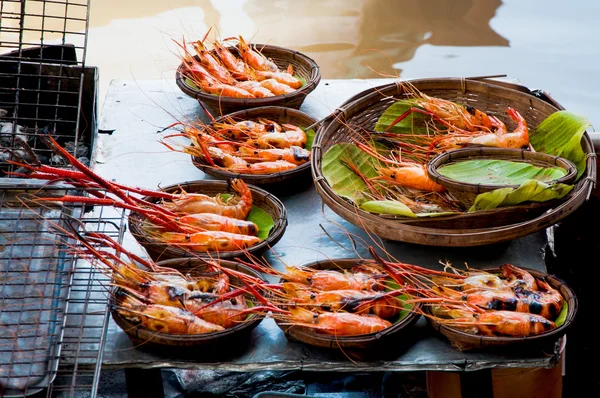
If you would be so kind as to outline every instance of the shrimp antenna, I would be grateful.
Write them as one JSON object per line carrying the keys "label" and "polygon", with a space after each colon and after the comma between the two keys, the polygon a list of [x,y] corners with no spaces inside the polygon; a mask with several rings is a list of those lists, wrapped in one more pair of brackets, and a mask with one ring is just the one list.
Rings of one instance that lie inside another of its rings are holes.
{"label": "shrimp antenna", "polygon": [[320,222],[319,226],[324,233],[330,238],[330,240],[337,244],[339,247],[347,251],[354,252],[356,252],[356,243],[353,237],[349,236],[351,244],[352,244],[353,250],[350,250],[345,247],[339,242],[331,236],[321,223]]}
{"label": "shrimp antenna", "polygon": [[[363,50],[366,52],[369,51],[378,52],[382,54],[387,58],[392,69],[395,70],[393,66],[393,62],[390,56],[384,51],[380,49],[372,48],[371,48]],[[375,73],[381,76],[394,78],[399,79],[400,79],[400,74],[397,72],[391,75],[381,73],[376,71],[370,66],[365,63],[362,64],[365,66]]]}

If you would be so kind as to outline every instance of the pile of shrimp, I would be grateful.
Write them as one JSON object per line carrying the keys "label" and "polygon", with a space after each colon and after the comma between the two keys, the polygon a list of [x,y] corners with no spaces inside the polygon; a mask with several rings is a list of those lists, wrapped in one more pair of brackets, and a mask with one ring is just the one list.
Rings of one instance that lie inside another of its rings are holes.
{"label": "pile of shrimp", "polygon": [[369,248],[373,260],[361,260],[351,268],[322,270],[305,267],[285,266],[284,271],[278,271],[252,259],[242,263],[258,271],[280,277],[282,281],[277,285],[268,285],[270,303],[281,310],[271,315],[282,325],[310,328],[317,333],[338,336],[355,336],[377,332],[392,326],[402,312],[411,311],[425,316],[436,322],[476,335],[487,336],[503,336],[519,338],[544,333],[557,328],[556,321],[566,302],[562,294],[544,280],[534,277],[525,270],[509,264],[502,265],[498,274],[473,269],[459,270],[447,264],[444,270],[440,271],[396,261],[383,260],[373,249]]}
{"label": "pile of shrimp", "polygon": [[[349,168],[365,181],[369,190],[366,194],[376,200],[394,200],[402,202],[415,212],[463,211],[462,205],[447,194],[445,187],[430,179],[426,167],[430,159],[440,153],[467,146],[482,146],[506,148],[523,148],[529,146],[529,132],[526,120],[515,110],[508,107],[505,114],[517,125],[514,131],[508,132],[507,126],[499,119],[471,106],[464,106],[454,102],[429,96],[420,92],[409,83],[404,83],[406,98],[403,102],[412,106],[388,125],[385,131],[352,130],[354,144],[371,158],[376,177],[367,177],[360,173],[356,165],[349,161],[344,161]],[[419,115],[419,118],[411,119],[411,127],[404,127],[400,131],[389,131],[409,116]],[[416,123],[422,123],[427,133],[416,133],[412,130]]]}
{"label": "pile of shrimp", "polygon": [[361,261],[347,269],[320,270],[304,267],[286,266],[284,273],[262,265],[255,261],[242,263],[261,272],[279,276],[282,280],[279,285],[270,287],[271,303],[281,310],[272,315],[280,324],[308,328],[322,334],[337,336],[355,336],[378,332],[391,326],[399,317],[404,308],[401,296],[405,290],[390,290],[386,284],[392,280],[384,270],[371,261]]}
{"label": "pile of shrimp", "polygon": [[[217,40],[212,43],[212,51],[205,43],[209,30],[202,40],[195,41],[190,44],[184,40],[180,43],[176,42],[183,51],[181,58],[184,76],[204,92],[225,97],[242,98],[262,98],[292,93],[303,85],[302,81],[294,76],[293,65],[289,65],[286,71],[281,71],[275,63],[266,57],[254,46],[248,43],[242,36],[225,39],[221,42]],[[227,46],[223,42],[236,42],[237,49],[233,51]]]}
{"label": "pile of shrimp", "polygon": [[80,203],[94,205],[111,206],[132,211],[143,216],[143,228],[148,237],[157,242],[202,252],[222,252],[246,249],[262,241],[258,236],[258,226],[247,219],[253,205],[252,192],[242,179],[229,180],[230,190],[234,193],[224,200],[220,195],[210,196],[198,193],[188,193],[182,190],[178,193],[170,193],[127,186],[105,180],[79,161],[63,148],[50,136],[43,136],[43,140],[57,154],[63,157],[75,170],[59,168],[43,165],[39,162],[32,164],[17,162],[9,162],[28,171],[28,173],[6,173],[13,176],[54,181],[63,181],[83,190],[90,196],[35,197],[36,201],[45,202]]}
{"label": "pile of shrimp", "polygon": [[[184,125],[181,133],[168,135],[162,138],[161,143],[171,150],[186,153],[204,161],[208,166],[242,174],[271,174],[291,170],[310,161],[310,152],[306,149],[307,137],[302,128],[291,124],[279,124],[271,120],[260,118],[256,120],[244,120],[238,121],[227,118],[218,123],[214,122],[210,125],[205,125],[190,123],[178,123],[174,125]],[[178,136],[186,137],[190,141],[189,145],[181,144],[171,138]]]}
{"label": "pile of shrimp", "polygon": [[[184,335],[196,335],[224,331],[248,320],[251,314],[257,314],[263,311],[278,311],[267,303],[258,291],[265,282],[258,278],[222,266],[216,261],[206,260],[203,266],[184,274],[176,269],[158,266],[151,261],[143,259],[128,251],[110,237],[101,233],[89,232],[84,236],[77,232],[72,232],[62,228],[62,235],[79,243],[71,246],[70,251],[87,260],[102,272],[110,277],[112,289],[112,305],[114,310],[123,317],[136,325],[157,333]],[[261,300],[267,306],[260,306]],[[253,306],[249,307],[248,302],[252,302]]]}
{"label": "pile of shrimp", "polygon": [[501,265],[499,274],[470,269],[466,271],[460,271],[447,265],[452,272],[444,272],[419,269],[407,264],[389,262],[379,259],[399,283],[409,281],[410,287],[407,292],[419,297],[407,301],[411,303],[421,303],[430,309],[422,313],[436,322],[476,335],[487,336],[525,337],[544,333],[557,327],[555,322],[563,307],[565,300],[562,294],[545,281],[535,277],[525,270],[509,264]]}

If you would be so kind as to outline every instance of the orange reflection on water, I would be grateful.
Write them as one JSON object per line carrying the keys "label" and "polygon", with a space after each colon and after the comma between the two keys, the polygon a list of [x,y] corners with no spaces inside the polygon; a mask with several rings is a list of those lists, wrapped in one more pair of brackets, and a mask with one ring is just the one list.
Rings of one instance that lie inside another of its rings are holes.
{"label": "orange reflection on water", "polygon": [[[90,25],[87,56],[87,64],[100,67],[101,96],[111,79],[171,78],[179,61],[175,54],[177,49],[172,40],[181,38],[196,39],[202,37],[209,28],[213,27],[210,38],[242,35],[258,43],[268,43],[298,50],[314,58],[320,66],[323,78],[366,78],[399,73],[392,65],[412,59],[419,46],[426,44],[449,46],[508,46],[508,41],[493,30],[489,24],[501,4],[501,0],[305,0],[301,1],[279,0],[179,0],[174,2],[139,0],[93,0],[90,9]],[[24,42],[40,43],[39,32],[25,31]],[[47,19],[45,29],[65,30],[59,20]],[[61,41],[61,34],[50,34],[43,38],[46,44]],[[3,6],[5,11],[10,7],[19,7],[17,3]],[[2,40],[8,40],[4,32]]]}
{"label": "orange reflection on water", "polygon": [[263,0],[231,1],[216,0],[210,1],[183,0],[175,2],[136,0],[95,0],[92,5],[89,41],[88,64],[100,66],[103,81],[114,78],[147,78],[170,77],[178,63],[171,38],[201,38],[209,27],[215,27],[209,38],[242,35],[258,43],[267,43],[299,50],[314,58],[320,66],[324,78],[357,78],[380,77],[380,73],[391,74],[401,72],[392,68],[393,64],[410,60],[418,47],[424,44],[461,46],[508,46],[508,41],[493,30],[489,24],[501,2],[500,0],[328,0],[281,1]]}

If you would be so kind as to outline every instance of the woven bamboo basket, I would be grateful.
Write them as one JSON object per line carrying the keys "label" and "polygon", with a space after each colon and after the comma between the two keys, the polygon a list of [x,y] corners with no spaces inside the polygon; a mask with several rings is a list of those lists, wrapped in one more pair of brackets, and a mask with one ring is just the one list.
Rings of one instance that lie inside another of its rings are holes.
{"label": "woven bamboo basket", "polygon": [[[562,177],[553,181],[547,181],[547,183],[555,183],[572,184],[577,176],[577,167],[570,161],[563,158],[542,153],[519,149],[515,149],[484,147],[473,147],[455,150],[440,154],[431,160],[427,166],[427,171],[430,178],[437,183],[443,186],[458,200],[468,207],[472,205],[479,194],[502,188],[518,188],[520,185],[500,184],[475,184],[454,180],[439,173],[440,167],[467,160],[481,160],[486,159],[503,160],[526,163],[541,167],[559,167],[565,170],[566,174]],[[538,206],[550,207],[555,203],[552,201],[540,202]]]}
{"label": "woven bamboo basket", "polygon": [[[182,348],[182,350],[201,349],[205,352],[213,349],[215,355],[222,355],[234,345],[238,345],[248,339],[251,332],[262,320],[263,316],[259,314],[251,314],[246,321],[222,331],[197,335],[185,335],[158,333],[130,321],[117,312],[113,305],[117,302],[116,297],[121,290],[117,288],[111,292],[112,316],[116,324],[125,332],[135,345],[142,344],[157,347],[163,346],[172,349]],[[206,263],[201,259],[187,259],[173,259],[156,263],[160,266],[184,270],[192,276],[199,275],[206,272]],[[231,261],[219,260],[220,266],[266,281],[261,274],[241,264]],[[244,287],[243,282],[236,277],[230,276],[231,285],[237,287]]]}
{"label": "woven bamboo basket", "polygon": [[[356,357],[384,356],[391,351],[390,347],[401,347],[397,340],[409,341],[406,337],[421,315],[418,311],[411,311],[408,315],[391,326],[379,332],[355,336],[334,336],[316,332],[314,329],[300,326],[290,326],[277,321],[278,326],[284,331],[286,338],[314,346],[339,350],[347,354],[351,354]],[[348,269],[364,263],[372,263],[372,261],[355,258],[346,258],[312,262],[302,266],[319,270],[333,270]],[[421,304],[417,304],[420,309]]]}
{"label": "woven bamboo basket", "polygon": [[[273,195],[259,188],[249,185],[252,195],[253,205],[265,210],[274,220],[274,225],[267,239],[245,250],[240,250],[225,252],[197,252],[159,242],[148,235],[144,232],[143,224],[146,220],[140,213],[130,212],[128,219],[129,230],[139,243],[143,246],[154,261],[191,257],[228,259],[245,257],[247,253],[259,255],[277,243],[283,235],[287,226],[287,212],[282,202]],[[233,193],[227,181],[200,180],[171,185],[160,189],[166,192],[173,193],[183,190],[189,193],[200,193],[212,196],[224,193]],[[145,197],[145,201],[158,202],[156,198]]]}
{"label": "woven bamboo basket", "polygon": [[[304,177],[310,178],[310,162],[305,163],[293,169],[277,173],[260,175],[254,174],[233,173],[224,169],[213,167],[206,163],[203,158],[191,156],[194,165],[205,173],[221,179],[240,178],[248,183],[260,186],[275,184]],[[316,123],[316,119],[298,110],[276,106],[268,106],[239,111],[216,119],[215,123],[230,121],[253,120],[260,118],[266,118],[281,124],[286,123],[292,124],[304,128],[310,126]]]}
{"label": "woven bamboo basket", "polygon": [[[429,317],[426,317],[429,323],[434,329],[442,334],[459,350],[480,349],[507,346],[515,346],[531,348],[550,348],[567,333],[575,318],[578,307],[578,302],[574,291],[565,284],[565,282],[554,276],[545,274],[531,269],[522,268],[533,275],[537,279],[545,280],[552,287],[560,292],[568,305],[568,310],[565,322],[560,326],[547,332],[536,335],[523,337],[509,337],[483,336],[470,333],[445,325],[439,323]],[[500,272],[500,268],[490,269],[485,270],[491,272]],[[427,313],[431,313],[429,308],[426,305],[423,310]]]}
{"label": "woven bamboo basket", "polygon": [[[349,126],[372,130],[378,119],[389,106],[399,99],[406,98],[406,94],[401,83],[392,83],[363,91],[342,105],[320,125],[312,149],[311,168],[317,191],[325,203],[340,216],[355,225],[364,228],[386,239],[426,245],[464,247],[498,243],[525,236],[550,226],[570,214],[588,199],[596,182],[596,167],[594,148],[587,132],[582,139],[583,150],[588,155],[585,173],[575,185],[574,189],[550,210],[535,204],[527,204],[485,211],[448,216],[416,219],[372,214],[356,208],[353,204],[335,194],[323,176],[321,168],[321,157],[334,144],[351,142]],[[507,84],[497,85],[492,82],[455,78],[410,80],[410,84],[427,95],[474,106],[500,118],[509,128],[514,125],[504,114],[508,105],[516,109],[526,120],[530,128],[534,128],[549,115],[561,109],[556,102],[544,94],[544,100]]]}
{"label": "woven bamboo basket", "polygon": [[[202,103],[215,115],[223,115],[240,110],[265,106],[281,106],[299,109],[308,94],[316,88],[321,78],[319,67],[313,59],[297,51],[271,45],[256,44],[252,45],[261,51],[264,56],[270,59],[282,70],[286,70],[289,64],[293,66],[295,75],[305,80],[306,84],[292,93],[264,98],[236,98],[219,96],[206,93],[199,89],[188,84],[183,74],[183,63],[179,66],[176,72],[176,84],[184,93]],[[239,56],[238,47],[228,47],[234,55]]]}

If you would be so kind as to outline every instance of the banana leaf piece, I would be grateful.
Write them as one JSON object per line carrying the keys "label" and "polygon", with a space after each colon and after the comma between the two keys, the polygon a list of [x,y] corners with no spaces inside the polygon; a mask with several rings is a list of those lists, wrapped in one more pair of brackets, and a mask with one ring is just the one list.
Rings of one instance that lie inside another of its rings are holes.
{"label": "banana leaf piece", "polygon": [[194,82],[194,81],[189,78],[186,77],[185,79],[185,83],[191,87],[197,89],[197,90],[201,90]]}
{"label": "banana leaf piece", "polygon": [[548,117],[534,130],[530,132],[530,143],[536,151],[562,157],[572,161],[577,166],[578,172],[577,179],[579,179],[584,172],[586,167],[586,154],[581,145],[581,139],[587,127],[592,126],[586,118],[565,110],[554,113]]}
{"label": "banana leaf piece", "polygon": [[378,175],[373,165],[374,159],[370,156],[352,144],[336,144],[327,151],[322,158],[322,171],[326,180],[335,193],[342,197],[350,200],[359,206],[370,199],[364,193],[369,191],[367,185],[362,178],[357,175],[347,164],[350,163],[362,174],[368,178],[372,178]]}
{"label": "banana leaf piece", "polygon": [[[414,107],[421,109],[424,109],[417,106],[415,100],[402,100],[396,102],[387,108],[377,122],[374,130],[378,132],[383,132],[400,116]],[[392,127],[388,132],[399,133],[427,134],[427,130],[425,122],[432,120],[430,116],[415,112],[411,113],[404,119]]]}
{"label": "banana leaf piece", "polygon": [[371,213],[404,216],[412,218],[436,217],[460,214],[459,212],[448,211],[436,212],[430,212],[414,213],[409,207],[398,201],[390,200],[381,200],[379,201],[368,201],[360,205],[360,208]]}
{"label": "banana leaf piece", "polygon": [[558,316],[555,321],[556,326],[558,327],[562,326],[565,322],[568,314],[568,305],[567,301],[565,301],[561,310]]}
{"label": "banana leaf piece", "polygon": [[[246,220],[252,222],[257,225],[258,229],[258,237],[263,240],[267,239],[269,235],[271,230],[274,226],[274,221],[270,214],[264,210],[256,206],[253,206]],[[219,195],[222,200],[227,200],[232,194],[224,193]]]}
{"label": "banana leaf piece", "polygon": [[481,159],[477,160],[468,160],[453,163],[439,167],[438,172],[444,176],[460,182],[475,184],[496,185],[519,185],[530,179],[546,182],[558,179],[566,175],[566,170],[559,167],[543,167],[535,166],[529,163],[494,159]]}
{"label": "banana leaf piece", "polygon": [[548,184],[534,180],[527,180],[518,189],[508,188],[503,188],[480,194],[476,198],[469,212],[494,209],[499,207],[512,206],[531,201],[536,202],[542,202],[555,199],[561,199],[573,189],[573,185],[559,184]]}
{"label": "banana leaf piece", "polygon": [[258,207],[253,206],[248,216],[247,220],[255,223],[258,227],[258,232],[257,236],[263,240],[267,239],[271,231],[274,226],[274,221],[270,214],[264,210]]}
{"label": "banana leaf piece", "polygon": [[[396,323],[401,320],[405,318],[411,311],[414,305],[410,303],[405,302],[412,299],[410,295],[402,294],[396,297],[402,304],[402,311],[398,314],[398,318],[392,323]],[[385,283],[385,292],[389,292],[401,289],[402,287],[393,280],[387,280]]]}
{"label": "banana leaf piece", "polygon": [[426,217],[439,217],[452,215],[461,214],[461,212],[451,211],[444,211],[442,212],[432,212],[416,213],[416,216],[421,218]]}
{"label": "banana leaf piece", "polygon": [[302,84],[301,87],[305,86],[307,83],[306,79],[302,77],[297,75],[293,75],[293,77],[301,81]]}
{"label": "banana leaf piece", "polygon": [[315,132],[313,129],[307,129],[309,130],[304,129],[303,130],[305,133],[307,138],[305,148],[310,151],[312,148],[312,147],[316,133]]}
{"label": "banana leaf piece", "polygon": [[379,201],[371,201],[365,202],[360,205],[360,208],[371,213],[384,214],[404,216],[413,218],[417,217],[409,207],[400,202],[391,200],[381,200]]}

